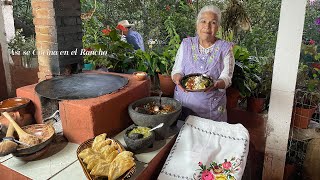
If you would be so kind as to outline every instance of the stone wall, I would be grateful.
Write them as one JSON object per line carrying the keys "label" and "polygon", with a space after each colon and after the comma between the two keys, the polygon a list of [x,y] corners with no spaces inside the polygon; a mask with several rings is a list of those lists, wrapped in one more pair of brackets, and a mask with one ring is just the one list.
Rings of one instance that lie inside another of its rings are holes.
{"label": "stone wall", "polygon": [[[55,11],[56,15],[57,35],[58,41],[58,51],[65,51],[68,55],[60,55],[60,67],[71,65],[71,72],[75,72],[81,69],[83,64],[83,59],[81,55],[80,57],[80,52],[82,48],[82,22],[80,17],[81,15],[80,4],[79,0],[67,0],[69,1],[61,0],[56,0],[54,4]],[[81,67],[77,67],[77,63],[81,63]]]}

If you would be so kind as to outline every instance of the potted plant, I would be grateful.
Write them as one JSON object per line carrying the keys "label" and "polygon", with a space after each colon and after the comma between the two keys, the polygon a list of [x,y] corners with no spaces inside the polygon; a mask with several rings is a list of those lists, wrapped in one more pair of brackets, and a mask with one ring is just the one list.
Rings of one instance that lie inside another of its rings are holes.
{"label": "potted plant", "polygon": [[164,23],[166,30],[168,34],[167,37],[169,40],[168,44],[164,47],[164,51],[159,55],[158,64],[158,69],[159,73],[158,74],[160,86],[161,91],[162,91],[165,96],[172,96],[174,92],[174,89],[175,85],[172,80],[171,77],[171,72],[175,61],[175,57],[178,50],[181,42],[180,37],[177,33],[175,29],[174,21],[171,18],[171,16],[169,16]]}
{"label": "potted plant", "polygon": [[257,58],[258,66],[257,65],[258,74],[259,78],[260,76],[260,83],[255,83],[255,87],[252,90],[250,95],[247,99],[247,110],[253,112],[259,113],[263,111],[266,107],[265,106],[267,103],[269,99],[271,90],[272,74],[273,68],[273,58]]}
{"label": "potted plant", "polygon": [[319,104],[320,100],[319,89],[320,91],[320,81],[319,79],[320,75],[320,71],[319,69],[310,67],[303,63],[299,63],[299,69],[297,77],[297,88],[295,96],[295,100],[292,117],[293,125],[298,128],[308,128],[309,123],[315,111]]}
{"label": "potted plant", "polygon": [[253,87],[257,86],[255,85],[260,82],[260,78],[257,74],[257,65],[258,67],[257,59],[255,58],[250,57],[250,54],[246,48],[237,45],[233,47],[233,51],[235,59],[235,66],[233,75],[232,80],[232,85],[227,90],[227,107],[228,109],[237,107],[238,100],[242,97],[246,97],[250,96]]}
{"label": "potted plant", "polygon": [[158,89],[158,87],[156,79],[156,72],[158,68],[157,62],[158,64],[159,55],[153,51],[143,51],[140,49],[136,51],[134,55],[136,64],[135,69],[137,71],[142,71],[147,73],[151,80],[151,89]]}

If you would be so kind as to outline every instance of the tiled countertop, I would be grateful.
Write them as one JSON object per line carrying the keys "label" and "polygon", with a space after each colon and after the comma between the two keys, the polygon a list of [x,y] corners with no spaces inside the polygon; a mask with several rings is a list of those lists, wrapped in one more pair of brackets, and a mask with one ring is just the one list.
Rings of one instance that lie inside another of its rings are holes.
{"label": "tiled countertop", "polygon": [[[0,165],[5,166],[19,173],[28,178],[37,180],[50,179],[62,180],[65,179],[78,179],[76,180],[86,179],[85,175],[78,160],[77,161],[76,151],[79,146],[80,145],[68,142],[63,142],[59,141],[51,144],[48,151],[42,156],[36,160],[32,161],[23,161],[11,155],[12,154],[0,158]],[[180,128],[177,128],[172,131],[172,135],[164,140],[156,141],[151,149],[149,148],[140,152],[135,153],[136,165],[136,171],[130,179],[135,179],[143,170],[147,165],[173,137],[177,133]],[[117,139],[125,148],[125,143],[123,139],[124,130],[113,138]],[[182,122],[178,121],[177,127],[182,127]]]}

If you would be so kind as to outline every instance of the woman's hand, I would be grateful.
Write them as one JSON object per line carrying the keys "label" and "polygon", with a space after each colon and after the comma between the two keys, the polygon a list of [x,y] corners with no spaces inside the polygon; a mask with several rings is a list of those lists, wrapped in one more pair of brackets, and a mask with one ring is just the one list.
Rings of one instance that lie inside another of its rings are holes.
{"label": "woman's hand", "polygon": [[215,81],[213,85],[204,92],[208,92],[219,89],[224,89],[225,88],[225,84],[223,80],[221,79],[217,79],[219,80]]}
{"label": "woman's hand", "polygon": [[179,88],[184,92],[187,92],[180,83],[180,82],[183,77],[184,76],[178,73],[176,74],[174,74],[172,78],[173,81],[178,87]]}

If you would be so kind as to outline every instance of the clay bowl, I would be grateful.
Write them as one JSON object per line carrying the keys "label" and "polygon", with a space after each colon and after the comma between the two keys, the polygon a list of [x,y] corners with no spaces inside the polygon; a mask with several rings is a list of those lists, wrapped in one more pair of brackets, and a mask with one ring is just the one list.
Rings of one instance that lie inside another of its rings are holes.
{"label": "clay bowl", "polygon": [[[30,155],[37,152],[41,150],[50,144],[51,141],[53,140],[55,132],[53,127],[51,126],[53,125],[45,124],[34,124],[30,125],[22,127],[23,130],[28,133],[36,136],[40,138],[41,139],[41,143],[38,144],[30,147],[26,147],[21,145],[19,145],[16,151],[12,153],[13,156],[22,157],[20,156]],[[43,154],[39,153],[37,154],[41,154],[41,155]]]}
{"label": "clay bowl", "polygon": [[24,161],[31,161],[41,157],[43,155],[47,152],[50,146],[51,145],[47,145],[47,146],[38,151],[37,152],[25,155],[15,155],[16,158],[21,160]]}
{"label": "clay bowl", "polygon": [[133,74],[136,80],[137,79],[139,81],[146,80],[148,75],[147,74],[146,72],[138,71],[136,72],[133,73]]}
{"label": "clay bowl", "polygon": [[[135,152],[135,151],[142,150],[149,147],[154,143],[155,139],[155,133],[152,131],[151,131],[149,136],[144,138],[131,138],[133,137],[129,136],[129,132],[130,132],[134,129],[139,127],[141,126],[137,126],[133,125],[126,129],[124,136],[124,140],[127,146],[128,150]],[[148,129],[150,129],[149,127]]]}
{"label": "clay bowl", "polygon": [[0,112],[5,112],[3,111],[10,112],[15,111],[21,108],[25,107],[30,103],[30,99],[19,97],[13,97],[15,98],[11,98],[1,101],[0,104]]}
{"label": "clay bowl", "polygon": [[172,98],[166,97],[162,97],[161,100],[161,104],[164,105],[170,105],[174,107],[174,111],[166,114],[159,114],[153,115],[142,113],[137,111],[137,107],[138,108],[149,103],[155,102],[159,102],[159,97],[157,96],[154,96],[150,97],[146,97],[142,99],[140,99],[130,104],[128,108],[129,113],[130,117],[135,124],[139,126],[148,127],[152,128],[160,124],[160,123],[164,123],[163,127],[160,128],[155,130],[156,134],[156,139],[162,139],[168,137],[169,133],[170,127],[177,119],[179,116],[181,112],[182,106],[180,102]]}

